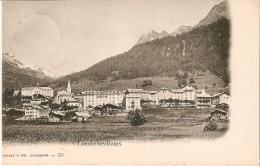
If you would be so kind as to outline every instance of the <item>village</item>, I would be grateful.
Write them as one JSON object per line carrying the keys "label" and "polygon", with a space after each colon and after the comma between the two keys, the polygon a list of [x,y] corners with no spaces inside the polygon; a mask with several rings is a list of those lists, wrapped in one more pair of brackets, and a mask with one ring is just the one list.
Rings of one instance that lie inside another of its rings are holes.
{"label": "village", "polygon": [[[177,109],[187,109],[196,108],[200,109],[207,108],[221,108],[215,111],[222,113],[220,114],[228,115],[226,111],[229,106],[230,100],[230,96],[224,92],[211,95],[206,93],[205,89],[198,90],[192,86],[188,85],[180,89],[169,89],[164,87],[157,91],[148,91],[141,89],[127,89],[123,91],[116,90],[106,91],[85,91],[75,94],[72,91],[70,81],[68,81],[66,90],[58,91],[54,96],[54,90],[49,87],[42,87],[38,85],[34,87],[25,87],[21,89],[21,97],[20,102],[23,104],[16,108],[11,108],[5,105],[4,112],[4,116],[10,116],[14,118],[18,121],[32,121],[55,122],[87,122],[89,118],[100,116],[127,116],[130,111],[141,110],[144,108]],[[17,95],[17,91],[14,95]]]}

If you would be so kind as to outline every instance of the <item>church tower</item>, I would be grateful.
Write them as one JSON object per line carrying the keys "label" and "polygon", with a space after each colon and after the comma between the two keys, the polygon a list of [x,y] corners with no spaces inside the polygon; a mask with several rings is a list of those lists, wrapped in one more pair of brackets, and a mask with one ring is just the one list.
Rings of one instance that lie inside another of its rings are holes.
{"label": "church tower", "polygon": [[67,91],[67,92],[71,94],[71,89],[70,80],[68,80]]}

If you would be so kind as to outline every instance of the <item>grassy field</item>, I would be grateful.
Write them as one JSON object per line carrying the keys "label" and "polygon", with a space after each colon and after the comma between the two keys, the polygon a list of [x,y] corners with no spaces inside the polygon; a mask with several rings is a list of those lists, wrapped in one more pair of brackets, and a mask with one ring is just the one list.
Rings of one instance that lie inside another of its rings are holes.
{"label": "grassy field", "polygon": [[147,120],[147,123],[139,127],[132,127],[129,122],[125,117],[101,117],[89,119],[88,123],[78,123],[74,122],[70,123],[52,123],[42,124],[23,122],[16,122],[7,124],[4,119],[3,130],[3,143],[47,143],[71,143],[76,144],[79,139],[83,141],[96,141],[101,140],[105,141],[109,140],[113,141],[118,140],[125,140],[138,141],[142,140],[146,141],[157,140],[171,140],[184,138],[207,139],[215,139],[223,135],[227,131],[229,122],[227,120],[217,121],[218,127],[216,131],[203,131],[204,126],[209,122],[208,118],[212,109],[190,109],[184,110],[162,109],[158,109],[144,109],[143,112]]}

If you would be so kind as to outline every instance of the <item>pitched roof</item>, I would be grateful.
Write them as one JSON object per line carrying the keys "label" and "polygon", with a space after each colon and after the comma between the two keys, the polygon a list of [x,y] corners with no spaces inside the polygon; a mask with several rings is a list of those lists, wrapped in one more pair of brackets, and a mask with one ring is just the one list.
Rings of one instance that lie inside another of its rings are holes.
{"label": "pitched roof", "polygon": [[223,110],[218,109],[210,113],[211,115],[215,113],[220,113],[225,115],[229,113]]}
{"label": "pitched roof", "polygon": [[168,88],[164,87],[162,88],[160,89],[162,90],[170,90]]}
{"label": "pitched roof", "polygon": [[213,95],[212,97],[215,97],[223,95],[227,95],[228,96],[226,93],[222,92],[223,93],[218,93]]}
{"label": "pitched roof", "polygon": [[212,97],[208,94],[206,93],[202,93],[200,94],[196,94],[197,97]]}
{"label": "pitched roof", "polygon": [[141,93],[148,92],[143,90],[144,89],[128,89],[126,90],[130,93]]}
{"label": "pitched roof", "polygon": [[57,96],[62,95],[71,95],[71,94],[64,90],[60,91],[57,92]]}
{"label": "pitched roof", "polygon": [[48,87],[25,87],[21,89],[24,90],[31,90],[36,88],[39,89],[37,88],[41,89],[50,90],[54,90],[52,88]]}
{"label": "pitched roof", "polygon": [[206,90],[196,90],[196,96],[199,97],[210,97],[212,96],[204,91]]}
{"label": "pitched roof", "polygon": [[185,92],[181,89],[175,89],[171,90],[173,93],[183,93]]}
{"label": "pitched roof", "polygon": [[53,114],[55,116],[59,118],[61,118],[65,116],[66,115],[55,113],[57,112],[53,113],[55,112],[50,112],[49,115]]}
{"label": "pitched roof", "polygon": [[182,90],[187,91],[194,91],[196,89],[194,87],[190,86],[184,86],[186,87],[182,88]]}
{"label": "pitched roof", "polygon": [[77,116],[90,117],[91,115],[87,112],[75,112]]}

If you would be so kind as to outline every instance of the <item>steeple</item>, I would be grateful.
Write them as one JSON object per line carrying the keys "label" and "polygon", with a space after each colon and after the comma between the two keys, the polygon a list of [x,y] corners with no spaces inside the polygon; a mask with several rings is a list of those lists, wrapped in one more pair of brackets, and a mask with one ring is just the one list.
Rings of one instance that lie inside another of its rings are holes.
{"label": "steeple", "polygon": [[69,93],[71,93],[71,89],[70,80],[68,80],[67,91]]}

